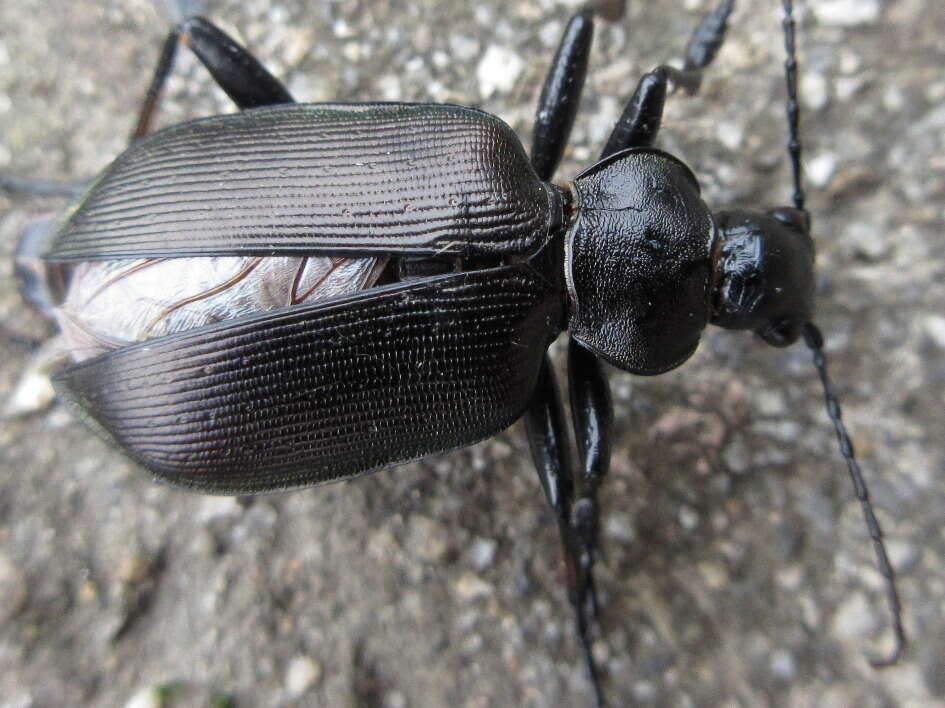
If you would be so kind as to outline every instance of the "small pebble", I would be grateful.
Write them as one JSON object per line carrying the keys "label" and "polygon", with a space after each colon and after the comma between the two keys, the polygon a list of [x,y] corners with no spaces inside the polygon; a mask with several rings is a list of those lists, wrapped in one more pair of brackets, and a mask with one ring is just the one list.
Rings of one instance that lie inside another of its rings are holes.
{"label": "small pebble", "polygon": [[482,597],[486,597],[492,594],[493,590],[492,585],[486,582],[472,572],[464,572],[454,586],[455,591],[461,600],[468,602]]}
{"label": "small pebble", "polygon": [[28,369],[23,373],[6,402],[3,413],[3,417],[9,418],[22,416],[41,411],[51,405],[55,398],[55,393],[49,376],[39,371]]}
{"label": "small pebble", "polygon": [[923,328],[926,335],[932,344],[941,349],[945,349],[945,317],[938,315],[927,315],[923,322]]}
{"label": "small pebble", "polygon": [[310,656],[306,655],[300,655],[293,658],[288,665],[285,682],[287,691],[292,698],[297,698],[301,696],[317,683],[321,676],[322,670],[320,663]]}
{"label": "small pebble", "polygon": [[861,593],[855,593],[848,596],[838,608],[833,618],[832,625],[832,630],[836,635],[850,639],[861,640],[869,636],[876,627],[876,613]]}
{"label": "small pebble", "polygon": [[831,152],[827,152],[813,157],[807,162],[805,171],[812,185],[818,188],[823,188],[827,186],[835,173],[837,166],[837,155]]}
{"label": "small pebble", "polygon": [[395,689],[396,690],[391,690],[386,693],[383,698],[383,708],[406,708],[407,704],[407,700],[403,693]]}
{"label": "small pebble", "polygon": [[722,453],[722,459],[731,472],[736,473],[743,473],[750,469],[751,462],[749,458],[749,452],[743,440],[736,436],[725,448]]}
{"label": "small pebble", "polygon": [[755,395],[755,404],[762,415],[769,416],[776,416],[784,414],[787,410],[787,407],[784,396],[781,392],[774,390],[760,390]]}
{"label": "small pebble", "polygon": [[799,95],[806,108],[813,111],[819,111],[826,107],[830,98],[829,82],[824,75],[817,73],[807,73],[800,78]]}
{"label": "small pebble", "polygon": [[507,93],[512,90],[524,68],[524,63],[518,54],[506,48],[495,45],[491,45],[486,51],[477,68],[477,78],[479,82],[479,90],[482,98],[487,99],[497,92],[502,93]]}
{"label": "small pebble", "polygon": [[687,531],[692,531],[698,527],[700,518],[698,512],[691,507],[684,505],[680,507],[678,514],[678,520],[683,529]]}
{"label": "small pebble", "polygon": [[238,515],[242,512],[242,508],[238,502],[236,497],[214,496],[205,496],[200,498],[200,505],[197,514],[199,520],[206,523],[215,519],[230,516]]}
{"label": "small pebble", "polygon": [[150,686],[141,689],[132,696],[125,705],[125,708],[164,708],[165,704],[164,697],[164,693],[160,687],[154,686]]}
{"label": "small pebble", "polygon": [[887,539],[886,544],[888,554],[892,565],[898,574],[905,574],[912,570],[915,566],[919,559],[919,550],[915,544],[906,540],[894,539]]}
{"label": "small pebble", "polygon": [[854,221],[845,228],[845,236],[853,245],[855,252],[866,261],[874,263],[885,259],[892,252],[893,244],[886,232],[877,224],[858,221]]}
{"label": "small pebble", "polygon": [[793,680],[797,671],[796,662],[792,654],[788,650],[780,649],[773,652],[770,659],[770,667],[773,674],[779,679],[786,682]]}
{"label": "small pebble", "polygon": [[836,26],[852,26],[873,23],[879,19],[881,9],[879,0],[821,0],[810,5],[820,24]]}
{"label": "small pebble", "polygon": [[604,521],[604,532],[607,538],[624,543],[632,543],[636,538],[636,532],[632,520],[628,515],[617,512],[611,512],[606,517]]}
{"label": "small pebble", "polygon": [[471,564],[478,571],[484,570],[492,565],[495,555],[497,547],[497,543],[494,539],[480,538],[476,538],[470,546],[468,553]]}
{"label": "small pebble", "polygon": [[729,584],[729,575],[724,566],[719,563],[709,561],[705,561],[698,565],[699,572],[706,586],[711,589],[719,589]]}
{"label": "small pebble", "polygon": [[16,615],[25,603],[28,593],[26,580],[21,570],[15,566],[11,560],[4,554],[0,554],[0,597],[4,598],[0,606],[0,626]]}
{"label": "small pebble", "polygon": [[410,517],[408,527],[408,534],[407,547],[418,555],[424,560],[433,563],[440,561],[446,553],[449,547],[449,541],[447,531],[443,525],[434,520],[424,516],[415,514]]}
{"label": "small pebble", "polygon": [[721,121],[716,128],[716,134],[720,142],[730,151],[737,151],[741,146],[744,139],[744,127],[731,121]]}
{"label": "small pebble", "polygon": [[476,58],[480,55],[480,46],[478,41],[474,38],[462,35],[456,35],[449,38],[450,53],[455,61],[467,62]]}

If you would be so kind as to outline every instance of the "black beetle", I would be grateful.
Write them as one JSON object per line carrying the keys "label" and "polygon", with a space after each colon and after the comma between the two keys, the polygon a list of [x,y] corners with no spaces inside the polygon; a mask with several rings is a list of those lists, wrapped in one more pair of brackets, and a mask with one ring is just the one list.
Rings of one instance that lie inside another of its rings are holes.
{"label": "black beetle", "polygon": [[[123,348],[68,369],[59,379],[66,392],[112,439],[159,477],[202,490],[238,492],[270,490],[327,481],[472,442],[503,428],[526,411],[530,438],[547,494],[559,516],[582,639],[595,602],[591,572],[596,540],[596,487],[606,468],[608,412],[603,378],[588,350],[633,373],[656,374],[678,365],[691,354],[705,322],[753,330],[776,346],[792,343],[812,316],[812,252],[803,204],[766,215],[710,214],[702,205],[695,180],[682,162],[648,146],[656,132],[667,80],[692,89],[717,48],[731,3],[723,3],[695,35],[683,73],[661,68],[646,77],[598,164],[581,175],[569,190],[541,184],[553,174],[574,116],[590,42],[591,13],[580,13],[571,21],[542,100],[531,169],[506,125],[485,114],[455,107],[383,105],[266,108],[177,126],[138,142],[109,168],[64,220],[49,255],[57,263],[118,259],[331,254],[343,260],[382,258],[369,293],[240,319]],[[285,91],[202,20],[183,24],[182,32],[242,108],[290,101]],[[579,346],[571,346],[573,393],[584,474],[572,481],[560,472],[561,411],[543,351],[566,319]],[[403,132],[418,137],[418,147],[383,164],[403,144]],[[315,200],[284,200],[287,182]],[[310,143],[312,159],[282,153]],[[244,164],[254,149],[263,157],[255,173]],[[808,342],[819,351],[817,330],[807,328]],[[231,183],[246,179],[246,192],[233,192]],[[328,227],[324,233],[304,230],[312,223]],[[235,54],[240,70],[226,64]],[[342,170],[333,157],[343,150]],[[192,206],[183,198],[197,189]]]}

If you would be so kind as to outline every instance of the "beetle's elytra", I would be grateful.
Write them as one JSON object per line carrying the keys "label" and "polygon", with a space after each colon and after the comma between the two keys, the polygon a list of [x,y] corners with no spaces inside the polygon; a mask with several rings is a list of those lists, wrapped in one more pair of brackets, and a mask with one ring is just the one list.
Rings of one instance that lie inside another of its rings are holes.
{"label": "beetle's elytra", "polygon": [[[578,626],[599,704],[603,699],[587,636],[598,602],[592,571],[597,550],[598,486],[608,466],[609,399],[598,358],[637,374],[656,374],[681,364],[692,352],[706,323],[753,331],[779,347],[802,335],[820,352],[817,330],[812,328],[813,250],[803,203],[768,213],[710,212],[690,171],[676,158],[653,148],[667,85],[694,88],[719,47],[733,3],[721,3],[695,32],[683,71],[660,68],[645,77],[598,163],[567,184],[550,182],[573,120],[590,46],[593,11],[580,11],[568,27],[544,92],[531,159],[502,121],[471,109],[425,104],[295,105],[272,77],[260,75],[244,52],[232,64],[210,51],[233,43],[204,19],[190,19],[177,29],[244,111],[236,116],[209,118],[141,136],[99,178],[60,223],[46,255],[66,269],[128,260],[128,269],[98,280],[89,299],[161,261],[219,258],[247,259],[229,276],[186,296],[177,291],[129,342],[107,331],[91,333],[108,346],[64,370],[58,379],[63,393],[134,459],[161,478],[206,491],[266,491],[330,481],[462,446],[499,431],[524,414],[540,478],[559,521]],[[365,264],[351,287],[317,297],[320,282],[302,261],[282,273],[287,300],[230,316],[214,310],[194,327],[171,327],[171,316],[247,281],[271,256]],[[571,332],[571,385],[581,473],[571,475],[561,441],[567,437],[545,349],[562,330]]]}

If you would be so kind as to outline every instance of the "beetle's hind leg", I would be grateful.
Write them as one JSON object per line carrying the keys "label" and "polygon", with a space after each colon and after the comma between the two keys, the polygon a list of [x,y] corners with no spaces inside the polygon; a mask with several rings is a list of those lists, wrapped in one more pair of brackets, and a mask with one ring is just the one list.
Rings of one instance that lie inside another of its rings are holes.
{"label": "beetle's hind leg", "polygon": [[534,396],[524,416],[526,432],[533,460],[546,496],[555,514],[562,546],[565,564],[565,574],[569,600],[575,610],[576,628],[595,697],[597,707],[604,704],[597,667],[592,653],[590,626],[596,606],[596,594],[594,590],[590,564],[583,563],[582,540],[573,523],[572,516],[575,483],[567,430],[555,375],[547,353],[541,366]]}
{"label": "beetle's hind leg", "polygon": [[256,107],[293,102],[293,98],[282,84],[266,70],[252,54],[212,23],[201,17],[191,17],[174,28],[169,34],[163,46],[154,75],[147,91],[132,138],[137,139],[150,133],[162,90],[172,68],[180,43],[189,47],[208,70],[218,84],[241,110]]}
{"label": "beetle's hind leg", "polygon": [[724,40],[728,19],[734,7],[734,0],[722,0],[719,5],[704,16],[687,43],[683,68],[679,69],[664,65],[660,66],[643,76],[611,134],[601,155],[601,160],[625,148],[650,146],[659,131],[668,85],[683,89],[691,95],[698,91],[705,68],[714,60]]}
{"label": "beetle's hind leg", "polygon": [[86,185],[86,181],[64,181],[37,179],[29,179],[0,173],[0,191],[13,195],[23,195],[41,197],[63,197],[74,198],[80,193]]}

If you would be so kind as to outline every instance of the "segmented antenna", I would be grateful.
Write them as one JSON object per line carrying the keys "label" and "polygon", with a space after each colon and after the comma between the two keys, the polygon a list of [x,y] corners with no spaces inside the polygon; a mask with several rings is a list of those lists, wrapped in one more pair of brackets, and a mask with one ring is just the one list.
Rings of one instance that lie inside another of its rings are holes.
{"label": "segmented antenna", "polygon": [[[874,667],[888,666],[897,662],[906,642],[902,619],[901,605],[896,585],[896,577],[885,547],[882,530],[873,510],[867,486],[855,456],[854,447],[842,419],[842,411],[828,374],[822,333],[814,323],[806,322],[802,330],[805,343],[811,352],[823,389],[827,412],[835,430],[841,454],[846,463],[874,549],[878,569],[885,581],[887,602],[892,618],[895,645],[888,657],[867,656]],[[792,0],[782,0],[784,19],[782,23],[787,57],[784,64],[787,87],[787,116],[789,132],[788,149],[792,167],[794,187],[793,194],[794,206],[805,215],[810,230],[810,213],[806,210],[801,170],[801,145],[799,133],[799,106],[797,98],[797,66],[795,42],[795,26]]]}
{"label": "segmented antenna", "polygon": [[784,64],[787,89],[787,103],[786,107],[789,133],[788,150],[791,161],[794,187],[793,200],[795,208],[804,213],[808,222],[808,230],[810,226],[810,215],[805,206],[805,195],[802,184],[801,163],[801,143],[799,133],[799,105],[797,97],[797,67],[795,41],[795,24],[793,16],[793,0],[782,0],[784,12],[784,19],[782,23],[786,54],[786,59]]}
{"label": "segmented antenna", "polygon": [[860,503],[862,511],[875,552],[878,569],[886,582],[887,601],[892,617],[895,645],[888,657],[869,656],[870,663],[877,668],[893,664],[899,659],[905,644],[905,635],[902,623],[901,606],[896,585],[895,573],[887,554],[880,525],[873,511],[867,486],[855,457],[854,447],[842,419],[842,412],[827,372],[826,357],[824,353],[822,332],[812,323],[808,322],[803,327],[804,340],[810,350],[822,384],[828,414],[833,424],[842,456],[846,462],[854,488],[856,497]]}

